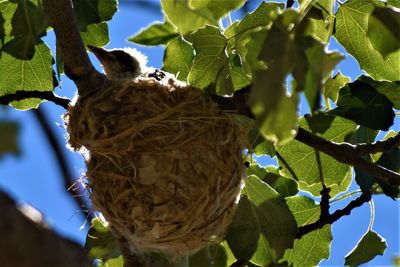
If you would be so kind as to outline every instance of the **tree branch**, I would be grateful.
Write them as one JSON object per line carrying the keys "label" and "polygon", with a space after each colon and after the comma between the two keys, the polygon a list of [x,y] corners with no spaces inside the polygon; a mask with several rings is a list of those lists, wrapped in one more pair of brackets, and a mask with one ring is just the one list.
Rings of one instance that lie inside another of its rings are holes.
{"label": "tree branch", "polygon": [[332,214],[329,214],[323,217],[321,213],[321,215],[319,219],[314,223],[299,227],[299,230],[297,235],[296,236],[297,239],[299,239],[306,234],[316,230],[321,229],[324,225],[328,224],[332,224],[336,221],[340,219],[342,217],[346,215],[350,215],[351,211],[355,208],[359,207],[370,200],[371,198],[371,194],[362,193],[357,199],[356,199],[350,202],[345,208],[337,210]]}
{"label": "tree branch", "polygon": [[389,184],[394,185],[400,185],[400,174],[381,166],[374,163],[369,162],[358,155],[357,151],[355,146],[348,143],[336,143],[325,139],[311,133],[302,128],[299,128],[295,139],[320,151],[334,158],[339,162],[350,165],[361,169],[371,174]]}
{"label": "tree branch", "polygon": [[76,243],[60,236],[47,227],[39,211],[27,205],[19,206],[5,193],[0,191],[0,212],[1,216],[0,225],[0,252],[1,266],[8,266],[29,267],[33,266],[50,267],[58,266],[59,267],[86,267],[90,266],[82,248]]}
{"label": "tree branch", "polygon": [[79,94],[83,96],[91,93],[97,89],[101,88],[107,80],[105,76],[97,71],[91,63],[87,54],[82,40],[80,34],[76,17],[73,9],[71,0],[43,0],[45,11],[49,18],[51,26],[53,27],[56,35],[57,43],[62,53],[64,64],[65,74],[77,85]]}
{"label": "tree branch", "polygon": [[0,96],[0,104],[5,105],[9,105],[11,102],[16,101],[32,98],[36,98],[46,100],[52,102],[57,105],[61,106],[65,109],[67,110],[70,102],[71,101],[67,98],[63,98],[56,95],[51,91],[28,91],[20,90],[11,94],[7,94],[2,96]]}
{"label": "tree branch", "polygon": [[400,133],[395,136],[383,141],[379,141],[369,144],[358,144],[356,145],[356,149],[357,153],[361,156],[368,154],[373,154],[375,153],[388,151],[392,149],[393,148],[400,146]]}
{"label": "tree branch", "polygon": [[65,148],[65,146],[60,145],[55,134],[49,124],[43,111],[41,108],[33,110],[33,113],[40,125],[45,134],[47,140],[56,158],[56,161],[59,166],[63,179],[64,187],[71,195],[73,200],[75,201],[79,208],[79,211],[83,212],[87,219],[91,220],[92,216],[90,210],[87,206],[83,197],[84,190],[79,186],[73,175],[67,165],[67,160],[63,151]]}

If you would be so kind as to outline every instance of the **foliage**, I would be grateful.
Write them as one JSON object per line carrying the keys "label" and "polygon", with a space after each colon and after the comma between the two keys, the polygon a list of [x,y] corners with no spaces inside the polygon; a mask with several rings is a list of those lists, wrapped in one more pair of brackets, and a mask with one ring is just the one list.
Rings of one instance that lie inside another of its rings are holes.
{"label": "foliage", "polygon": [[[203,249],[189,259],[189,266],[228,266],[239,260],[250,266],[276,266],[280,264],[290,264],[294,266],[316,266],[321,260],[329,258],[332,236],[330,224],[306,234],[300,239],[295,238],[299,227],[313,223],[323,216],[321,206],[315,203],[324,187],[330,188],[330,197],[345,193],[354,178],[363,192],[376,193],[381,192],[394,199],[399,198],[399,187],[387,183],[365,171],[340,162],[294,138],[299,127],[332,142],[372,143],[380,131],[387,131],[393,126],[395,115],[400,107],[400,36],[398,31],[400,20],[397,1],[380,2],[376,0],[351,0],[341,3],[330,0],[301,0],[297,9],[285,8],[284,4],[267,1],[260,4],[258,8],[224,28],[219,23],[227,14],[245,5],[245,0],[220,1],[162,0],[162,9],[165,14],[165,22],[157,22],[128,39],[142,45],[165,45],[163,70],[174,73],[179,79],[210,94],[231,95],[245,88],[251,88],[247,101],[255,116],[253,124],[256,134],[249,135],[249,158],[251,162],[237,211],[223,243]],[[53,63],[57,62],[57,70],[62,71],[62,59],[59,54],[53,59],[49,48],[41,39],[49,28],[40,0],[14,0],[0,2],[0,37],[1,43],[0,76],[0,97],[21,90],[35,90],[50,91],[54,89]],[[107,22],[117,9],[117,0],[102,0],[80,1],[74,2],[82,38],[86,44],[102,46],[109,42]],[[91,258],[102,260],[101,266],[122,266],[123,262],[108,229],[95,220],[93,228],[89,233],[86,246]],[[369,231],[362,238],[357,246],[346,258],[346,265],[354,266],[370,260],[385,251],[386,243],[376,232]],[[332,38],[336,39],[359,64],[365,74],[353,81],[337,69],[337,64],[346,56],[335,52],[329,52],[326,48]],[[365,160],[399,172],[400,150],[395,146],[389,150],[363,155]],[[253,154],[278,157],[278,166],[261,167],[251,159]],[[16,109],[36,108],[41,100],[26,99],[11,103]],[[309,106],[310,114],[298,116],[298,107],[303,96],[302,104]],[[17,152],[14,141],[7,147],[0,147],[0,156],[6,152]],[[15,125],[0,124],[0,129],[7,127],[7,132],[0,130],[0,135],[16,131]],[[298,195],[299,190],[309,193],[312,197]],[[396,136],[392,131],[386,138]]]}

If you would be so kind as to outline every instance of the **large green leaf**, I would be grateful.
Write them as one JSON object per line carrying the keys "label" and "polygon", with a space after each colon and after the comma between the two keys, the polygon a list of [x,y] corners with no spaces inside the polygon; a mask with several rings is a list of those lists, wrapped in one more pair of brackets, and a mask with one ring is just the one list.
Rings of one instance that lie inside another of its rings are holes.
{"label": "large green leaf", "polygon": [[[334,159],[323,153],[319,152],[322,174],[320,174],[320,170],[318,163],[316,151],[312,148],[296,140],[294,140],[284,145],[277,147],[277,150],[296,175],[298,179],[300,189],[309,192],[318,197],[322,188],[321,180],[320,176],[322,175],[326,186],[331,188],[331,196],[333,197],[341,192],[346,191],[351,182],[351,170],[350,166],[338,162]],[[299,123],[300,127],[304,128],[323,138],[337,142],[343,142],[346,136],[356,130],[356,124],[346,119],[321,113],[313,116],[308,116],[300,118]],[[291,173],[282,162],[279,162],[284,176],[292,177]]]}
{"label": "large green leaf", "polygon": [[194,9],[205,9],[205,8],[211,11],[214,15],[214,19],[219,19],[224,16],[230,11],[232,11],[241,7],[247,0],[221,0],[217,1],[213,0],[189,0],[189,5]]}
{"label": "large green leaf", "polygon": [[198,88],[203,89],[215,82],[219,72],[229,61],[225,52],[226,42],[226,38],[221,33],[217,27],[207,26],[199,30],[192,35],[193,39],[193,46],[196,52],[196,54],[190,71],[188,76],[188,80],[191,85]]}
{"label": "large green leaf", "polygon": [[251,175],[247,178],[245,187],[243,190],[243,195],[239,203],[239,207],[229,228],[226,239],[232,251],[237,259],[246,259],[257,265],[265,266],[276,263],[283,255],[284,251],[292,246],[297,229],[296,223],[289,209],[286,204],[275,190],[255,176]]}
{"label": "large green leaf", "polygon": [[[53,91],[52,58],[50,50],[44,43],[35,46],[35,52],[34,57],[30,60],[20,60],[6,53],[2,53],[0,60],[0,80],[0,96],[2,95],[11,94],[18,90],[35,91]],[[37,107],[41,101],[37,99],[28,99],[12,103],[12,106],[18,109],[28,109]]]}
{"label": "large green leaf", "polygon": [[211,10],[207,8],[199,8],[195,9],[190,6],[188,0],[161,0],[162,8],[168,18],[177,28],[178,32],[182,34],[186,34],[197,30],[207,25],[213,25],[217,26],[218,24],[217,20]]}
{"label": "large green leaf", "polygon": [[[322,259],[328,259],[330,254],[330,247],[332,240],[331,225],[326,225],[322,228],[311,232],[305,235],[300,239],[295,241],[293,248],[286,250],[283,259],[284,260],[294,267],[308,267],[317,266]],[[310,198],[303,196],[294,196],[286,199],[287,203],[295,218],[299,226],[303,226],[314,222],[318,220],[320,215],[320,207]]]}
{"label": "large green leaf", "polygon": [[392,102],[390,102],[386,96],[378,92],[373,86],[374,84],[369,82],[367,79],[358,79],[352,83],[348,84],[340,90],[336,108],[332,112],[332,113],[354,121],[358,124],[377,130],[387,130],[393,123],[395,115]]}
{"label": "large green leaf", "polygon": [[[361,67],[365,71],[376,80],[386,80],[393,81],[400,80],[400,49],[386,55],[382,55],[380,49],[377,49],[377,44],[382,44],[383,42],[392,41],[391,37],[388,34],[392,32],[386,28],[383,23],[378,23],[378,20],[371,16],[375,9],[374,3],[370,0],[349,0],[341,4],[336,15],[336,31],[335,36],[340,43],[345,47],[347,51],[355,57],[359,63]],[[389,45],[391,47],[399,44]]]}
{"label": "large green leaf", "polygon": [[193,46],[181,37],[173,40],[169,42],[166,48],[164,56],[163,66],[163,70],[175,74],[179,80],[186,81],[192,65],[193,53]]}
{"label": "large green leaf", "polygon": [[146,28],[147,29],[142,29],[139,33],[134,36],[130,37],[128,40],[139,44],[151,46],[157,45],[166,44],[171,40],[175,38],[180,35],[176,32],[176,28],[168,21],[163,22],[165,23],[155,23]]}
{"label": "large green leaf", "polygon": [[379,235],[375,231],[369,230],[360,240],[356,246],[345,258],[345,265],[351,266],[357,266],[370,261],[378,255],[383,255],[384,252],[387,246],[386,241]]}
{"label": "large green leaf", "polygon": [[[0,4],[3,16],[5,29],[4,32],[4,36],[6,43],[3,45],[2,50],[21,60],[29,60],[33,58],[35,51],[35,46],[42,41],[39,39],[46,34],[46,29],[48,25],[47,21],[43,12],[43,9],[40,2],[36,1],[30,1],[16,0],[12,2],[6,1]],[[9,20],[12,13],[11,25]],[[18,5],[16,7],[14,3]]]}
{"label": "large green leaf", "polygon": [[115,240],[108,227],[106,227],[100,219],[96,218],[92,220],[92,226],[90,229],[86,238],[85,247],[88,257],[92,260],[98,259],[105,262],[109,259],[116,258],[121,255],[121,253]]}
{"label": "large green leaf", "polygon": [[286,78],[291,72],[295,64],[296,52],[296,45],[293,39],[293,35],[289,30],[289,26],[297,17],[297,13],[288,10],[277,19],[269,31],[261,52],[259,58],[268,66],[264,69],[257,71],[255,77],[252,88],[249,101],[252,109],[260,126],[260,133],[267,139],[275,143],[279,142],[283,143],[293,139],[297,128],[297,98],[295,94],[291,96],[287,96],[285,86]]}
{"label": "large green leaf", "polygon": [[4,154],[10,154],[19,155],[20,151],[18,143],[18,139],[20,128],[18,123],[17,122],[9,121],[0,121],[0,160]]}

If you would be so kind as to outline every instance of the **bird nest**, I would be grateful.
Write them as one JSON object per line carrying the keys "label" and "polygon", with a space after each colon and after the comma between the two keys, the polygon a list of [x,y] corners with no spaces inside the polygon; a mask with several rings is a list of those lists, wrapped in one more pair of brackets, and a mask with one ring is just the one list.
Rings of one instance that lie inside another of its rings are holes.
{"label": "bird nest", "polygon": [[148,78],[138,78],[133,80],[114,81],[108,86],[87,97],[79,98],[66,115],[70,146],[76,150],[84,150],[88,152],[87,167],[88,184],[94,208],[102,213],[117,234],[122,235],[132,248],[140,252],[160,252],[176,257],[191,254],[205,246],[221,240],[233,215],[242,184],[243,167],[242,158],[245,136],[244,128],[239,124],[232,112],[220,110],[218,106],[201,92],[186,85],[179,85],[172,77],[163,82]]}

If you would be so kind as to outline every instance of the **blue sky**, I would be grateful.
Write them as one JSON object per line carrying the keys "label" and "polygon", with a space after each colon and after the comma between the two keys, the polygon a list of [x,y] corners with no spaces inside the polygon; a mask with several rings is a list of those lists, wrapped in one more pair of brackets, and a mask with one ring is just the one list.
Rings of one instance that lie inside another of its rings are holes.
{"label": "blue sky", "polygon": [[[90,224],[85,219],[71,200],[69,195],[62,186],[58,166],[54,161],[54,156],[38,125],[32,112],[22,112],[9,109],[0,112],[0,119],[17,119],[21,125],[21,133],[19,143],[23,153],[18,157],[6,156],[0,161],[0,188],[10,192],[18,201],[27,202],[43,212],[50,225],[60,233],[73,239],[83,244]],[[148,56],[150,66],[162,67],[163,47],[141,47],[126,41],[127,38],[156,20],[163,21],[163,16],[158,9],[151,11],[141,8],[139,3],[130,4],[122,2],[120,6],[120,10],[109,24],[111,41],[107,48],[130,47],[135,47]],[[368,204],[353,211],[352,215],[341,219],[333,225],[333,240],[330,260],[321,262],[320,266],[344,266],[344,257],[356,244],[359,239],[367,230],[370,218],[370,212]],[[399,203],[382,196],[374,196],[376,215],[373,229],[384,237],[388,243],[388,248],[384,256],[379,256],[365,266],[391,266],[391,259],[399,250]],[[57,124],[63,125],[61,117],[64,110],[51,103],[43,103],[43,107],[49,119],[54,122],[52,125],[61,142],[65,143],[65,130]],[[344,75],[350,76],[354,80],[361,72],[357,63],[349,55],[338,67]],[[69,164],[78,178],[84,175],[84,166],[82,158],[76,153],[66,150],[65,152],[69,160]],[[64,96],[71,97],[75,94],[75,87],[67,78],[62,81],[62,89],[57,89],[57,93]],[[54,49],[54,37],[51,33],[46,39]],[[333,209],[343,207],[351,198],[342,203],[332,205]],[[344,51],[339,45],[333,44],[330,49]],[[270,164],[271,160],[261,159],[260,164]],[[398,116],[394,129],[399,130],[400,124]],[[357,189],[356,185],[352,185],[351,190]],[[94,60],[98,69],[100,69],[96,60]],[[258,1],[253,1],[256,7]]]}

